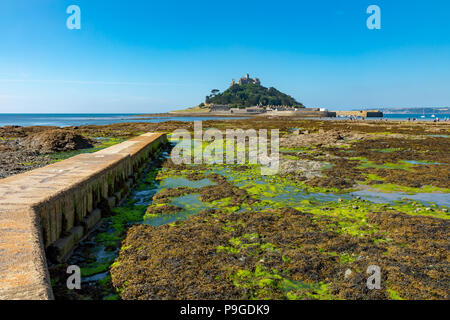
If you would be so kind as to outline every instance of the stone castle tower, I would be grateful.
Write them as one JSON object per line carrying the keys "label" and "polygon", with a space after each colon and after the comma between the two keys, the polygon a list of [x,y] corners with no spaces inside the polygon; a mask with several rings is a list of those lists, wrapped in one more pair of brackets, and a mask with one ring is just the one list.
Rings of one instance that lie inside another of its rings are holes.
{"label": "stone castle tower", "polygon": [[[238,82],[240,85],[247,84],[255,84],[260,85],[261,83],[259,79],[257,78],[250,78],[249,74],[247,73],[244,78],[239,78]],[[233,78],[231,85],[232,86],[236,84],[235,78],[234,80]]]}

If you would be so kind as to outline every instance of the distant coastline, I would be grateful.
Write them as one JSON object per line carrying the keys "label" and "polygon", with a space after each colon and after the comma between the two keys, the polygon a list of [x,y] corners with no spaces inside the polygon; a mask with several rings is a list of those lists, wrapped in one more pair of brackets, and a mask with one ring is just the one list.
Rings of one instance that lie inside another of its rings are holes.
{"label": "distant coastline", "polygon": [[426,108],[379,108],[379,110],[386,114],[426,114],[434,115],[438,114],[441,115],[446,114],[450,114],[450,107],[428,107]]}
{"label": "distant coastline", "polygon": [[[196,113],[192,114],[154,113],[146,114],[0,114],[0,127],[7,126],[49,126],[64,127],[94,125],[109,125],[117,123],[144,122],[156,123],[170,121],[182,121],[186,122],[199,121],[229,119],[231,120],[251,118],[254,116],[230,115],[222,115],[200,114]],[[425,119],[422,113],[408,114],[385,114],[382,120],[397,121],[404,121],[410,118],[415,118],[420,121],[432,121],[437,118],[441,119],[450,118],[450,112],[446,114],[441,114],[435,113],[433,118],[431,113],[425,114]],[[340,121],[348,118],[320,118],[326,120],[333,120]],[[370,118],[365,121],[377,121],[381,118]]]}

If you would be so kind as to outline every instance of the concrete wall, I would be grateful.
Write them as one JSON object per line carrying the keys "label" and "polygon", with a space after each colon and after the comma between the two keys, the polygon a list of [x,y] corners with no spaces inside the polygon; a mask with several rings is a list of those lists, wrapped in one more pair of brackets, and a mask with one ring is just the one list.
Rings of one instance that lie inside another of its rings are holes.
{"label": "concrete wall", "polygon": [[47,265],[47,258],[57,262],[62,261],[84,235],[89,233],[106,213],[124,197],[142,170],[143,165],[148,159],[157,154],[160,147],[167,142],[166,134],[148,133],[95,153],[83,154],[34,170],[0,180],[0,299],[52,299],[53,295],[49,280]]}
{"label": "concrete wall", "polygon": [[361,110],[359,111],[336,111],[336,115],[338,116],[342,116],[365,117],[383,117],[383,113],[377,110]]}
{"label": "concrete wall", "polygon": [[319,111],[299,109],[298,111],[270,111],[259,116],[268,116],[287,117],[330,117],[334,116],[334,114],[327,111]]}

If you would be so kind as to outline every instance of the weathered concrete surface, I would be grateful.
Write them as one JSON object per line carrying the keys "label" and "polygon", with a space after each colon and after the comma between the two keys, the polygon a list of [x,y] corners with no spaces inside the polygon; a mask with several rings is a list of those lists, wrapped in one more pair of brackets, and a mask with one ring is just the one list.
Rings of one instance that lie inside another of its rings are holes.
{"label": "weathered concrete surface", "polygon": [[365,117],[383,117],[383,113],[381,111],[377,110],[362,110],[358,111],[336,111],[336,115],[338,116],[342,116]]}
{"label": "weathered concrete surface", "polygon": [[83,224],[87,230],[91,230],[101,219],[102,215],[101,216],[101,212],[99,209],[95,209],[87,216],[83,219]]}
{"label": "weathered concrete surface", "polygon": [[81,226],[77,226],[72,228],[65,237],[61,238],[51,245],[47,251],[47,256],[55,260],[59,260],[59,261],[63,260],[65,256],[71,252],[72,250],[83,237],[85,233],[85,229]]}
{"label": "weathered concrete surface", "polygon": [[14,209],[0,209],[0,299],[52,299],[53,295],[50,287],[45,255],[40,236],[40,229],[37,214],[30,208],[16,206]]}
{"label": "weathered concrete surface", "polygon": [[[148,133],[92,154],[82,154],[48,166],[0,180],[0,299],[52,299],[53,297],[49,279],[45,251],[49,247],[55,244],[65,251],[75,242],[73,237],[67,240],[67,235],[74,231],[77,226],[90,225],[91,221],[98,220],[99,212],[95,209],[102,199],[108,199],[121,190],[138,169],[166,139],[165,134]],[[89,231],[84,227],[84,232]],[[76,239],[80,234],[76,233]]]}
{"label": "weathered concrete surface", "polygon": [[335,115],[336,114],[326,111],[322,111],[304,110],[300,109],[297,111],[269,111],[265,113],[259,114],[256,116],[261,117],[273,116],[276,117],[297,117],[301,118],[320,117],[334,117]]}

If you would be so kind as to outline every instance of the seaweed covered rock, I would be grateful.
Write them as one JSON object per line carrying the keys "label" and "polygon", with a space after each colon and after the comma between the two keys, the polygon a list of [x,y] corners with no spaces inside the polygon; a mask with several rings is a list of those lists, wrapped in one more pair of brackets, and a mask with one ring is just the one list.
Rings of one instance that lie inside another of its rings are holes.
{"label": "seaweed covered rock", "polygon": [[183,210],[183,208],[173,205],[167,204],[155,204],[157,205],[152,205],[147,208],[146,213],[147,216],[151,215],[168,214],[175,213],[179,212]]}
{"label": "seaweed covered rock", "polygon": [[50,130],[36,133],[28,136],[21,141],[22,146],[28,149],[37,151],[44,154],[65,151],[70,151],[94,147],[94,140],[79,134],[72,130],[57,129],[55,130]]}
{"label": "seaweed covered rock", "polygon": [[319,128],[319,132],[311,133],[308,131],[303,132],[297,131],[287,136],[280,139],[280,145],[284,147],[306,147],[315,146],[332,147],[344,145],[351,141],[363,138],[363,135],[358,134],[354,133],[348,133],[343,131],[333,130],[325,131]]}
{"label": "seaweed covered rock", "polygon": [[[370,212],[364,216],[373,226],[374,233],[368,231],[366,236],[352,234],[332,229],[338,223],[343,224],[350,219],[332,215],[319,215],[288,208],[284,209],[227,213],[215,210],[207,210],[187,220],[157,227],[145,225],[133,226],[128,233],[119,256],[111,270],[113,284],[121,293],[122,299],[363,299],[448,299],[448,282],[446,278],[448,267],[446,247],[448,242],[448,220],[421,216],[413,216],[397,212]],[[370,290],[367,286],[368,275],[366,271],[371,264],[381,268],[381,290]]]}
{"label": "seaweed covered rock", "polygon": [[152,199],[154,203],[160,204],[167,203],[169,202],[170,198],[172,198],[182,196],[188,194],[194,193],[199,190],[195,188],[182,187],[179,187],[175,188],[169,188],[161,190],[160,192],[154,195]]}
{"label": "seaweed covered rock", "polygon": [[254,202],[254,201],[244,189],[241,189],[235,186],[231,183],[223,176],[218,174],[214,173],[204,176],[217,184],[218,185],[211,186],[207,186],[200,189],[201,196],[201,200],[205,202],[209,202],[221,199],[227,198],[231,198],[233,204],[249,203],[250,204]]}
{"label": "seaweed covered rock", "polygon": [[[272,299],[298,298],[297,299],[331,298],[332,293],[325,281],[344,281],[345,266],[338,263],[340,256],[330,256],[323,248],[328,248],[333,245],[333,250],[342,251],[352,249],[358,251],[362,249],[355,239],[346,235],[339,235],[323,230],[313,219],[313,215],[287,208],[275,211],[253,212],[227,214],[212,210],[207,210],[185,221],[158,227],[143,225],[133,226],[128,233],[119,257],[111,270],[113,284],[121,293],[121,298],[126,299]],[[377,298],[385,297],[385,292],[364,292],[365,297]]]}

